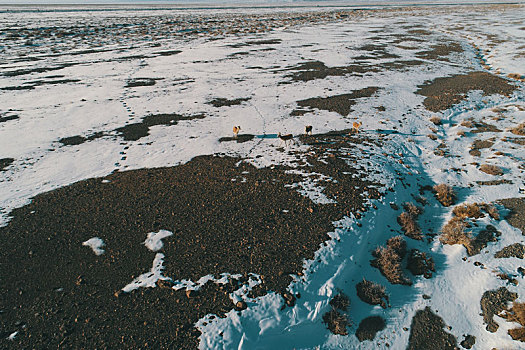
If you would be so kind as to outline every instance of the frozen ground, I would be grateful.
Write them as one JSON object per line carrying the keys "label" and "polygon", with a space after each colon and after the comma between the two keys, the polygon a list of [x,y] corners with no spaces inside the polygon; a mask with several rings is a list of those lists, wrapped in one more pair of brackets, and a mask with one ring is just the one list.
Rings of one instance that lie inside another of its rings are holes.
{"label": "frozen ground", "polygon": [[[168,10],[128,12],[1,13],[0,156],[5,165],[0,174],[1,225],[9,225],[9,212],[28,203],[35,195],[87,179],[125,170],[180,165],[199,155],[220,154],[238,156],[259,167],[295,163],[289,150],[309,151],[299,141],[283,147],[276,133],[302,134],[304,125],[313,125],[314,134],[349,129],[354,121],[362,121],[361,133],[383,141],[382,149],[362,145],[348,152],[366,155],[355,165],[390,189],[360,220],[347,217],[337,223],[332,240],[318,250],[315,261],[304,261],[305,274],[288,288],[300,296],[295,305],[281,311],[282,297],[273,293],[251,300],[246,292],[258,282],[254,280],[231,298],[248,301],[249,307],[242,312],[230,311],[228,317],[199,320],[200,348],[405,348],[408,342],[412,317],[427,305],[442,318],[459,342],[468,334],[476,337],[475,349],[520,349],[524,344],[511,339],[506,330],[517,326],[496,316],[499,329],[493,333],[486,331],[480,303],[483,293],[504,286],[524,298],[518,258],[496,259],[493,254],[512,243],[523,243],[523,234],[506,221],[483,217],[478,225],[492,224],[502,235],[479,253],[469,257],[462,245],[442,245],[438,236],[443,225],[452,217],[452,207],[442,207],[424,187],[442,182],[456,188],[459,203],[493,203],[503,198],[524,198],[525,159],[524,138],[509,131],[525,121],[525,8],[519,4],[470,7],[406,8],[384,10],[316,13],[304,8],[292,13],[281,9],[275,15],[268,9],[216,12],[197,10],[184,13]],[[392,205],[413,202],[421,195],[428,201],[418,221],[426,240],[408,240],[408,246],[432,254],[437,267],[432,279],[412,276],[413,286],[391,285],[370,263],[372,250],[400,231]],[[425,81],[482,70],[506,79],[517,87],[510,95],[487,95],[474,89],[450,108],[433,113],[423,107],[424,96],[415,93]],[[331,335],[321,322],[330,300],[340,290],[351,298],[349,314],[353,324],[349,336]],[[328,111],[298,101],[347,94],[370,87],[379,88],[369,97],[356,97],[348,115],[336,107]],[[366,304],[355,295],[355,284],[365,278],[386,285],[391,307],[384,309]],[[162,275],[163,253],[157,253],[150,272],[135,270],[126,291],[141,287],[152,287]],[[363,317],[381,315],[387,326],[370,341],[359,342],[353,334]],[[296,187],[314,201],[331,201],[308,177]],[[159,252],[172,232],[162,231],[144,236],[146,248]],[[219,142],[220,138],[232,136],[232,125],[242,125],[241,133],[255,136],[246,142]],[[499,166],[504,174],[494,176],[479,170],[482,164]],[[104,254],[103,241],[86,241],[96,254]],[[496,276],[505,273],[520,282],[515,286]],[[483,122],[494,127],[479,133],[474,125]],[[176,287],[193,285],[199,281],[177,281]],[[481,141],[489,141],[489,146],[475,147]],[[429,118],[438,116],[441,122],[432,123]],[[497,203],[501,215],[507,211]]]}

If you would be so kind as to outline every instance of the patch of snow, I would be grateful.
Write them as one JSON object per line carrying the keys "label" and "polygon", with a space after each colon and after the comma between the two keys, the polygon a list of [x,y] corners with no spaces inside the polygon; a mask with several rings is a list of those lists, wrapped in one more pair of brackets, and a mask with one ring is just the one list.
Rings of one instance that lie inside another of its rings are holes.
{"label": "patch of snow", "polygon": [[151,288],[156,287],[156,282],[159,280],[170,280],[170,278],[163,276],[162,272],[164,268],[163,265],[164,254],[160,253],[157,253],[153,261],[152,267],[150,271],[142,274],[136,278],[130,283],[121,290],[128,293],[136,289],[141,288]]}
{"label": "patch of snow", "polygon": [[87,246],[91,248],[96,255],[100,255],[104,254],[105,251],[106,250],[102,249],[105,245],[104,241],[102,239],[97,237],[94,237],[82,243],[83,246]]}
{"label": "patch of snow", "polygon": [[162,249],[163,248],[163,244],[162,239],[173,235],[173,233],[169,231],[165,230],[161,230],[157,232],[151,232],[147,234],[147,238],[144,243],[146,247],[150,250],[154,252],[156,252]]}

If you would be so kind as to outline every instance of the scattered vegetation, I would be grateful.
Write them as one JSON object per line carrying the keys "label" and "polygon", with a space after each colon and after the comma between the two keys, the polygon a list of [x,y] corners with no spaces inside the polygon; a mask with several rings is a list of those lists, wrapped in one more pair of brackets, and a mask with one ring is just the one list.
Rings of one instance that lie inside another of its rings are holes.
{"label": "scattered vegetation", "polygon": [[340,292],[332,298],[332,300],[328,303],[331,305],[331,309],[323,315],[323,320],[327,327],[333,334],[340,335],[348,335],[347,327],[351,326],[351,323],[347,315],[341,311],[346,312],[350,304],[350,300],[344,293]]}
{"label": "scattered vegetation", "polygon": [[442,234],[440,238],[441,243],[450,245],[459,244],[463,245],[469,252],[472,248],[471,244],[472,238],[470,232],[466,232],[467,224],[464,220],[458,217],[453,217],[442,229]]}
{"label": "scattered vegetation", "polygon": [[453,209],[454,216],[442,229],[442,234],[439,240],[444,244],[462,244],[467,250],[467,254],[470,256],[478,254],[481,250],[487,246],[488,242],[495,242],[500,234],[493,225],[488,225],[474,238],[471,232],[465,231],[470,225],[466,219],[476,219],[484,216],[480,209],[486,209],[486,211],[492,213],[491,217],[495,218],[499,218],[499,214],[494,206],[486,204],[479,205],[475,203],[473,204],[459,205]]}
{"label": "scattered vegetation", "polygon": [[432,116],[429,120],[431,120],[429,121],[436,125],[441,125],[442,121],[440,117],[436,116]]}
{"label": "scattered vegetation", "polygon": [[418,207],[411,203],[405,203],[404,207],[405,211],[398,216],[397,220],[406,236],[410,238],[418,240],[422,240],[423,238],[421,231],[417,222],[417,218],[422,212],[422,208]]}
{"label": "scattered vegetation", "polygon": [[474,125],[472,121],[473,120],[463,120],[460,124],[460,125],[465,127],[470,128],[474,127]]}
{"label": "scattered vegetation", "polygon": [[407,212],[411,215],[416,217],[422,214],[423,210],[422,208],[415,205],[412,203],[408,202],[404,204],[404,208],[406,212]]}
{"label": "scattered vegetation", "polygon": [[393,284],[398,284],[411,285],[412,283],[409,278],[405,276],[402,270],[401,265],[402,260],[406,254],[406,243],[401,236],[391,237],[387,242],[386,247],[379,246],[372,254],[375,258],[375,259],[371,261],[371,265],[378,268],[382,274],[386,277],[389,282]]}
{"label": "scattered vegetation", "polygon": [[379,305],[383,308],[386,309],[389,302],[389,298],[386,292],[386,288],[380,284],[369,281],[363,278],[363,281],[359,282],[356,286],[357,294],[362,301],[372,305]]}
{"label": "scattered vegetation", "polygon": [[525,123],[522,123],[520,124],[514,128],[513,127],[510,131],[514,134],[522,136],[525,136]]}
{"label": "scattered vegetation", "polygon": [[323,320],[330,332],[337,335],[348,335],[347,327],[350,326],[350,322],[347,316],[336,309],[332,309],[323,315]]}
{"label": "scattered vegetation", "polygon": [[498,176],[503,175],[503,170],[499,167],[495,165],[483,164],[482,164],[479,169],[481,171],[488,174]]}
{"label": "scattered vegetation", "polygon": [[502,317],[506,319],[509,322],[515,322],[521,325],[521,327],[516,328],[508,330],[508,334],[515,340],[522,341],[520,342],[525,342],[525,303],[514,302],[512,307],[508,310],[506,310]]}
{"label": "scattered vegetation", "polygon": [[499,278],[502,280],[506,281],[509,283],[511,283],[517,286],[519,282],[518,281],[515,277],[506,273],[498,273],[497,276]]}
{"label": "scattered vegetation", "polygon": [[480,218],[485,216],[486,215],[482,213],[480,206],[476,203],[471,203],[473,204],[464,204],[456,206],[453,210],[453,214],[457,217],[462,218],[460,219],[467,218]]}
{"label": "scattered vegetation", "polygon": [[433,189],[436,197],[439,202],[444,206],[448,206],[453,205],[456,199],[456,194],[452,187],[448,185],[444,184],[438,184],[433,187]]}
{"label": "scattered vegetation", "polygon": [[348,297],[344,293],[340,292],[332,298],[332,299],[329,303],[334,309],[338,309],[343,311],[347,311],[350,305],[350,301]]}
{"label": "scattered vegetation", "polygon": [[384,329],[386,326],[385,320],[379,316],[371,316],[366,318],[361,321],[357,330],[356,331],[356,336],[360,342],[367,340],[374,340],[376,333]]}
{"label": "scattered vegetation", "polygon": [[422,275],[426,278],[432,278],[432,272],[435,272],[435,266],[433,258],[429,255],[416,249],[412,249],[407,259],[407,269],[414,275]]}
{"label": "scattered vegetation", "polygon": [[488,213],[491,218],[495,220],[499,220],[500,218],[499,212],[495,205],[492,204],[482,203],[481,206],[484,211]]}

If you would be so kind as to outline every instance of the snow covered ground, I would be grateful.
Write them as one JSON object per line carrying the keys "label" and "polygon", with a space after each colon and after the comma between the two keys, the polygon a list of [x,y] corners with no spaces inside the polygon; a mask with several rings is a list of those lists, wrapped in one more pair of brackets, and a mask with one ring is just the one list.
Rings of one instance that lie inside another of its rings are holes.
{"label": "snow covered ground", "polygon": [[[125,170],[178,165],[204,154],[223,154],[241,157],[259,167],[293,163],[293,156],[282,149],[277,133],[303,134],[304,125],[312,125],[315,134],[351,128],[354,121],[362,121],[361,133],[384,141],[382,149],[364,146],[354,151],[368,154],[356,166],[370,173],[370,177],[393,189],[360,219],[346,218],[337,223],[332,240],[318,250],[315,261],[304,261],[305,274],[288,288],[301,296],[294,306],[281,311],[282,298],[274,292],[254,300],[247,297],[248,287],[231,298],[244,299],[250,305],[244,312],[231,311],[227,317],[199,320],[200,348],[309,348],[398,349],[407,347],[412,318],[417,311],[429,305],[444,321],[460,342],[467,333],[476,337],[475,349],[520,349],[524,345],[511,339],[506,330],[517,326],[495,316],[499,330],[487,333],[479,305],[483,292],[505,286],[525,299],[523,276],[516,273],[520,259],[494,259],[494,253],[511,244],[524,242],[522,233],[506,221],[483,217],[479,225],[493,224],[502,236],[479,253],[468,258],[462,245],[442,245],[438,236],[428,235],[429,241],[408,240],[409,247],[431,252],[437,265],[433,278],[413,277],[413,286],[391,285],[370,263],[370,252],[400,230],[391,203],[414,202],[421,187],[441,183],[455,187],[459,203],[492,203],[505,198],[524,197],[525,157],[523,138],[509,131],[525,121],[525,72],[525,7],[500,5],[353,11],[337,18],[333,13],[312,23],[292,21],[288,18],[308,14],[311,9],[278,10],[281,22],[272,31],[256,33],[200,33],[174,36],[166,35],[161,24],[145,32],[124,29],[139,18],[150,24],[157,15],[166,22],[173,16],[185,23],[189,19],[226,21],[241,29],[243,17],[232,10],[210,14],[208,9],[185,12],[166,10],[134,12],[130,20],[129,12],[0,13],[2,26],[0,60],[0,159],[12,159],[0,174],[0,225],[8,225],[10,210],[28,204],[33,196],[85,179]],[[415,93],[424,82],[473,71],[485,71],[504,78],[518,87],[508,96],[472,91],[451,108],[434,113],[423,107],[424,96]],[[331,335],[321,322],[330,299],[341,290],[351,299],[349,314],[355,329],[365,316],[380,315],[388,322],[372,341],[359,342],[351,330],[349,336]],[[349,93],[369,87],[379,87],[371,97],[356,98],[349,116],[315,107],[297,114],[298,101]],[[429,191],[422,193],[428,202],[419,220],[423,232],[437,234],[452,215],[452,207],[442,207]],[[364,278],[386,284],[391,306],[385,309],[363,303],[355,294],[355,284]],[[134,140],[126,139],[122,127],[141,123],[144,117],[162,114],[177,115],[171,123],[150,123],[147,135]],[[317,79],[295,79],[303,63],[319,61],[335,70]],[[144,281],[134,280],[128,289],[156,285],[146,279],[161,276],[163,254],[158,252],[152,269]],[[242,125],[242,133],[255,135],[247,142],[218,142],[221,137],[232,136],[232,125]],[[308,183],[298,187],[313,200],[326,200],[320,188]],[[169,235],[151,233],[144,244],[154,252]],[[110,26],[104,37],[90,34],[77,38],[66,33]],[[48,39],[24,38],[31,28],[52,28]],[[435,57],[429,54],[436,46],[455,44],[460,48]],[[271,9],[243,9],[244,15],[272,18]],[[479,171],[482,163],[503,168],[503,175],[496,176]],[[484,122],[495,127],[487,132],[475,132],[466,122]],[[475,155],[470,152],[474,141],[488,141],[492,144]],[[520,282],[516,287],[497,277],[498,272],[512,275]],[[218,98],[241,102],[218,108],[211,102]],[[84,242],[102,255],[102,242]],[[297,142],[284,149],[309,150]],[[480,185],[480,181],[505,180],[496,185]],[[441,122],[433,124],[429,118],[438,116]],[[66,28],[59,37],[54,27]],[[119,36],[111,37],[111,30],[120,31]]]}

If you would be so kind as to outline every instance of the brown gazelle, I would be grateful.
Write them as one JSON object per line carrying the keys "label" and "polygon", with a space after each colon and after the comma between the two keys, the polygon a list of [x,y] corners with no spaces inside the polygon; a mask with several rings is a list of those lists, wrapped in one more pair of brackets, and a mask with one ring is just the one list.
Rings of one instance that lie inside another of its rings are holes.
{"label": "brown gazelle", "polygon": [[306,125],[305,128],[305,134],[310,135],[312,135],[312,129],[313,129],[312,125]]}
{"label": "brown gazelle", "polygon": [[287,145],[287,142],[293,138],[293,135],[291,134],[281,135],[280,131],[278,134],[278,136],[283,142],[284,140],[285,145]]}
{"label": "brown gazelle", "polygon": [[363,122],[353,122],[353,131],[356,133],[360,132],[359,131],[360,126],[361,128],[362,123]]}
{"label": "brown gazelle", "polygon": [[237,138],[239,131],[240,133],[241,127],[239,126],[234,126],[233,129],[234,138]]}

